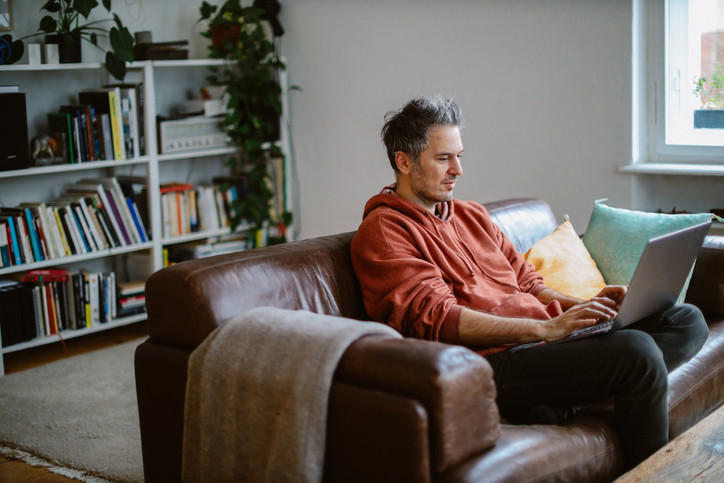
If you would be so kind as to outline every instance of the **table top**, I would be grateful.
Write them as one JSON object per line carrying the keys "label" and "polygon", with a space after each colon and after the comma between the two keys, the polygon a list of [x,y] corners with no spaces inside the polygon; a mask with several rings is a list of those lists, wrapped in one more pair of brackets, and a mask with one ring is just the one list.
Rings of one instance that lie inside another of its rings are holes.
{"label": "table top", "polygon": [[720,483],[724,480],[724,405],[720,407],[706,418],[670,442],[635,468],[616,480],[616,483],[653,482],[675,482],[690,481]]}

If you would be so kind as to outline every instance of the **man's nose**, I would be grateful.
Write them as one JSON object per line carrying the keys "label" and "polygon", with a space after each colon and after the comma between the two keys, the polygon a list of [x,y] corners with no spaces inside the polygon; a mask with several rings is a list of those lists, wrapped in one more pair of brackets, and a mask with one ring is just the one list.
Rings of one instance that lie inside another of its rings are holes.
{"label": "man's nose", "polygon": [[449,170],[449,173],[454,175],[459,176],[463,174],[463,170],[461,162],[461,160],[457,157],[452,160]]}

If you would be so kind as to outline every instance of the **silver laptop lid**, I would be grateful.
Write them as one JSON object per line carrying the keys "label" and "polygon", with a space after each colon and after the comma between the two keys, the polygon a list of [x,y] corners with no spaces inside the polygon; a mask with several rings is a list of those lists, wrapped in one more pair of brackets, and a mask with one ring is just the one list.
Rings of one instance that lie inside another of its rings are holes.
{"label": "silver laptop lid", "polygon": [[677,300],[686,282],[711,225],[710,221],[651,239],[647,244],[636,268],[627,292],[614,323],[614,328],[621,328],[673,305]]}

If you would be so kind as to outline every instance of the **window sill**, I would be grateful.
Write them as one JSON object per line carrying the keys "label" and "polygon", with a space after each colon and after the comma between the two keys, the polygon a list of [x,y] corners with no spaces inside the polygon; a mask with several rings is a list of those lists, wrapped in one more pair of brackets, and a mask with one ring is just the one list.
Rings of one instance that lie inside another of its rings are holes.
{"label": "window sill", "polygon": [[633,174],[664,175],[695,176],[724,176],[724,165],[720,164],[695,164],[673,163],[638,163],[619,167],[619,172]]}

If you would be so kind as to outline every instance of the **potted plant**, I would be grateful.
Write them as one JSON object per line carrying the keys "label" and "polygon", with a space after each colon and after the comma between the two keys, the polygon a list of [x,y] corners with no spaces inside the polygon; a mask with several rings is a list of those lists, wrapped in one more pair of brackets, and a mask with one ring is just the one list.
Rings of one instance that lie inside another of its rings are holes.
{"label": "potted plant", "polygon": [[[224,86],[228,112],[223,121],[232,142],[238,149],[239,155],[230,159],[228,165],[244,176],[245,193],[237,202],[235,208],[236,216],[232,222],[235,226],[244,220],[252,224],[254,230],[260,230],[269,223],[279,226],[282,234],[292,215],[286,212],[274,220],[271,214],[272,193],[268,165],[271,156],[280,156],[281,150],[275,144],[278,138],[281,109],[281,89],[277,80],[278,73],[284,66],[277,54],[265,22],[266,11],[252,6],[243,6],[241,0],[227,0],[220,7],[204,1],[200,8],[200,21],[206,21],[207,27],[201,35],[210,39],[209,57],[228,60],[222,67],[211,67],[211,75],[207,78],[212,84]],[[280,240],[269,241],[285,241],[283,235]]]}
{"label": "potted plant", "polygon": [[[45,35],[46,42],[59,44],[60,62],[80,62],[80,52],[81,40],[85,40],[101,50],[103,49],[98,42],[100,37],[108,37],[111,49],[105,52],[105,65],[111,75],[120,80],[124,79],[126,72],[126,62],[133,61],[133,37],[115,13],[112,18],[88,21],[89,14],[99,5],[98,0],[49,0],[40,8],[49,14],[42,17],[39,23],[39,32],[24,37],[19,40]],[[103,5],[108,13],[111,13],[111,0],[102,0]],[[110,29],[103,26],[109,22],[115,23]],[[15,53],[12,58],[18,58],[23,55]]]}
{"label": "potted plant", "polygon": [[695,87],[694,92],[699,98],[702,108],[694,111],[694,128],[724,129],[724,70],[721,64],[716,64],[714,71],[709,77],[702,76],[695,80]]}

